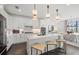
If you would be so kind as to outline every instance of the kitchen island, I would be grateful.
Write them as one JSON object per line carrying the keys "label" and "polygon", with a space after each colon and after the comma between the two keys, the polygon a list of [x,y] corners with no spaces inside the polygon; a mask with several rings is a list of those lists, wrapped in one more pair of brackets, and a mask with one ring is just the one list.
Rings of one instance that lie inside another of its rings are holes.
{"label": "kitchen island", "polygon": [[[36,43],[41,43],[46,45],[46,42],[50,40],[55,40],[59,38],[57,37],[61,36],[61,39],[63,39],[63,35],[58,33],[54,33],[56,34],[50,34],[42,36],[40,36],[32,34],[27,37],[27,51],[28,55],[31,55],[31,46]],[[33,55],[35,55],[35,51],[33,49]]]}

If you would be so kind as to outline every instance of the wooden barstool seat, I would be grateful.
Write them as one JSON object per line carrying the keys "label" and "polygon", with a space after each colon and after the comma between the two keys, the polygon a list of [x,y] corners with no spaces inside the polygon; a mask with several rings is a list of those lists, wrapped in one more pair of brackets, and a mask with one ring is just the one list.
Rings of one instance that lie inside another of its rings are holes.
{"label": "wooden barstool seat", "polygon": [[63,39],[58,39],[57,41],[61,42],[65,42],[65,40]]}
{"label": "wooden barstool seat", "polygon": [[38,51],[41,51],[41,55],[44,50],[45,50],[46,46],[46,45],[39,43],[35,43],[37,44],[33,44],[31,48],[31,55],[32,53],[32,49],[35,49],[36,50],[36,54],[38,54]]}

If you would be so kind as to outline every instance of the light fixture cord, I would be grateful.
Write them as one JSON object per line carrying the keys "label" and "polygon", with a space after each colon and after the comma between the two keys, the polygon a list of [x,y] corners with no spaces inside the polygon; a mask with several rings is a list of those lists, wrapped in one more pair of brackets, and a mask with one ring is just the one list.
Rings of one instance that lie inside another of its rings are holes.
{"label": "light fixture cord", "polygon": [[36,4],[34,4],[34,10],[36,10]]}
{"label": "light fixture cord", "polygon": [[58,17],[58,9],[56,9],[57,15]]}
{"label": "light fixture cord", "polygon": [[49,5],[47,5],[47,13],[49,13]]}

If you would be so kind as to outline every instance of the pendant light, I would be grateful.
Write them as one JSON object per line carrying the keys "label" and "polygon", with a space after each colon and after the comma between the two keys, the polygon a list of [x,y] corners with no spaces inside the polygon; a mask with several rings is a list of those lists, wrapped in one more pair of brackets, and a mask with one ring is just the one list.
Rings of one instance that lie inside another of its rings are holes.
{"label": "pendant light", "polygon": [[36,6],[35,3],[33,7],[32,14],[33,20],[37,20],[37,13]]}
{"label": "pendant light", "polygon": [[47,7],[46,18],[49,18],[50,17],[49,6],[48,4]]}
{"label": "pendant light", "polygon": [[56,13],[57,13],[55,18],[56,20],[60,19],[60,17],[58,11],[60,10],[56,9]]}

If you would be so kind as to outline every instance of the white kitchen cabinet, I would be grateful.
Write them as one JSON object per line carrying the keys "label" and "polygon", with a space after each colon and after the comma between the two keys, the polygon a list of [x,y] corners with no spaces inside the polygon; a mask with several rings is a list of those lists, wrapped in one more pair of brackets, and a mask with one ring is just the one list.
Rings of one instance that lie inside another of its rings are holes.
{"label": "white kitchen cabinet", "polygon": [[23,42],[27,42],[27,38],[26,34],[15,34],[13,40],[13,44],[22,43]]}

